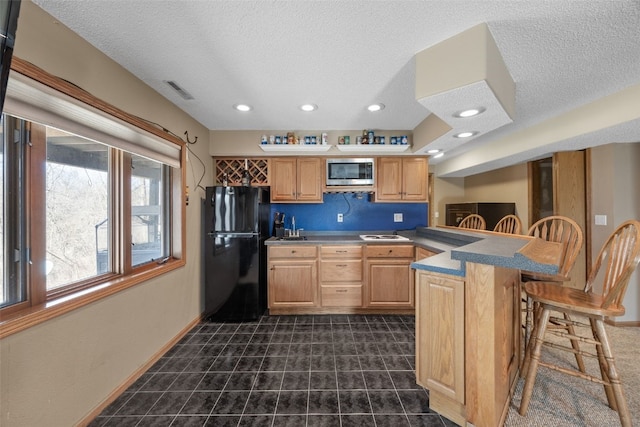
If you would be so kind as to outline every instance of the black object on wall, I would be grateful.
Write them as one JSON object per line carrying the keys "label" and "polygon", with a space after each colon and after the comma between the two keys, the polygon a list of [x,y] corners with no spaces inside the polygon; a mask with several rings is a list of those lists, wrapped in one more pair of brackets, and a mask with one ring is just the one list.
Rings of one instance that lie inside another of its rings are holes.
{"label": "black object on wall", "polygon": [[12,58],[15,42],[15,36],[17,28],[18,17],[21,4],[21,0],[2,0],[0,3],[0,113],[2,113]]}
{"label": "black object on wall", "polygon": [[460,221],[465,217],[471,214],[477,214],[481,216],[485,219],[487,230],[493,230],[500,219],[509,214],[515,214],[515,203],[504,203],[498,202],[494,203],[488,202],[475,202],[473,203],[466,203],[446,204],[446,220],[445,225],[450,226],[458,226]]}

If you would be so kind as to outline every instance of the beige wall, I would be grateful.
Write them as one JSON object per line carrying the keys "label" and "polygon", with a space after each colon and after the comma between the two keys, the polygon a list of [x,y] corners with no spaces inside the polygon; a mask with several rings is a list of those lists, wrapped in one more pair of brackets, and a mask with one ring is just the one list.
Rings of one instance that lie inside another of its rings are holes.
{"label": "beige wall", "polygon": [[523,224],[523,229],[528,229],[528,197],[527,164],[520,164],[493,171],[461,178],[435,178],[434,204],[439,214],[437,225],[445,225],[445,207],[447,203],[476,202],[516,202],[516,213],[520,218]]}
{"label": "beige wall", "polygon": [[[185,267],[0,340],[0,423],[3,427],[18,426],[71,426],[78,422],[100,404],[134,372],[142,366],[201,313],[200,210],[199,200],[203,195],[194,182],[204,172],[198,161],[188,164],[187,181],[190,188],[190,202],[187,208],[187,263]],[[209,159],[208,130],[179,110],[139,80],[101,53],[28,1],[23,1],[18,26],[15,55],[73,83],[104,100],[130,113],[160,124],[180,136],[187,130],[191,138],[199,136],[199,142],[189,147],[208,164],[201,186],[211,185],[213,177]]]}
{"label": "beige wall", "polygon": [[[607,215],[607,226],[595,225],[594,217],[590,218],[592,229],[592,258],[594,259],[610,234],[623,222],[630,219],[640,219],[640,192],[637,187],[640,180],[640,143],[634,144],[611,144],[598,147],[592,149],[591,164],[593,178],[591,185],[593,215]],[[637,269],[630,280],[625,297],[624,304],[626,311],[625,315],[617,318],[616,322],[640,322],[640,274]]]}

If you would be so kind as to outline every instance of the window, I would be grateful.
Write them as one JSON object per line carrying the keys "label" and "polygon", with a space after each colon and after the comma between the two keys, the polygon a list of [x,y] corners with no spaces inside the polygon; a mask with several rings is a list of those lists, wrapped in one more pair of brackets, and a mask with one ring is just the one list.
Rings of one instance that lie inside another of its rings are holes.
{"label": "window", "polygon": [[57,289],[66,285],[86,280],[98,275],[113,271],[110,265],[110,239],[109,223],[110,211],[109,200],[111,175],[109,169],[109,147],[47,126],[46,131],[46,180],[45,184],[46,200],[46,249],[45,270],[47,290]]}
{"label": "window", "polygon": [[[183,196],[183,170],[184,154],[181,141],[175,137],[166,137],[152,126],[82,93],[69,98],[66,93],[80,90],[49,75],[55,84],[42,85],[30,75],[29,67],[17,59],[18,67],[25,67],[25,75],[19,74],[10,82],[0,132],[0,198],[2,209],[0,220],[0,240],[2,244],[0,302],[0,337],[4,335],[5,314],[20,328],[51,318],[37,310],[64,312],[65,303],[75,298],[69,309],[82,305],[77,298],[89,302],[184,265]],[[35,314],[38,319],[25,321],[20,327],[21,319]]]}
{"label": "window", "polygon": [[168,186],[168,168],[160,163],[139,156],[131,155],[131,233],[132,255],[132,267],[156,260],[160,260],[169,256],[168,203],[168,195],[166,190]]}

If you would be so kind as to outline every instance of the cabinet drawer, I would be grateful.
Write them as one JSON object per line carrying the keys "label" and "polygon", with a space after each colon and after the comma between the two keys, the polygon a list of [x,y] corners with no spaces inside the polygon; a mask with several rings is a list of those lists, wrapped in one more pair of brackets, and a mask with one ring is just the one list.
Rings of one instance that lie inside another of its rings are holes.
{"label": "cabinet drawer", "polygon": [[339,245],[333,246],[321,245],[321,256],[325,258],[333,258],[338,257],[343,258],[347,257],[354,258],[360,258],[362,255],[362,245],[354,246],[341,246]]}
{"label": "cabinet drawer", "polygon": [[334,282],[339,281],[343,282],[348,281],[362,281],[362,262],[358,259],[347,259],[343,260],[321,260],[321,282]]}
{"label": "cabinet drawer", "polygon": [[321,290],[322,306],[329,307],[362,307],[362,286],[322,286]]}
{"label": "cabinet drawer", "polygon": [[366,257],[369,257],[373,258],[377,257],[394,258],[414,258],[414,247],[411,245],[366,245],[365,253]]}
{"label": "cabinet drawer", "polygon": [[283,246],[277,245],[279,246],[270,246],[268,254],[270,258],[315,258],[317,255],[317,246],[301,245],[293,245]]}

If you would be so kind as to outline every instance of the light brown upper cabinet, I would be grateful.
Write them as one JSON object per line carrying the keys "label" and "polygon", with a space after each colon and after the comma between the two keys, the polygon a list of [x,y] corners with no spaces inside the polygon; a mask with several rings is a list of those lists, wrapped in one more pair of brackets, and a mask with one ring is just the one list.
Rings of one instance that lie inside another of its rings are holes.
{"label": "light brown upper cabinet", "polygon": [[428,159],[425,157],[384,157],[377,160],[377,188],[375,198],[376,202],[396,202],[400,201],[413,202],[427,202],[428,194]]}
{"label": "light brown upper cabinet", "polygon": [[315,203],[323,201],[322,195],[323,159],[319,158],[311,157],[298,158],[294,157],[287,157],[283,158],[275,158],[271,159],[270,175],[271,191],[271,202],[294,202],[298,203],[311,202]]}

